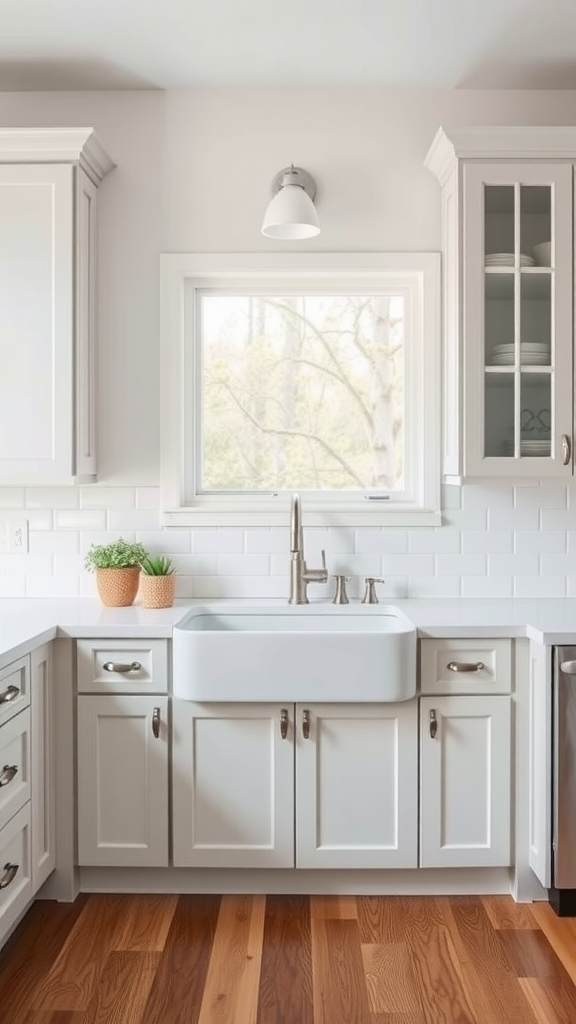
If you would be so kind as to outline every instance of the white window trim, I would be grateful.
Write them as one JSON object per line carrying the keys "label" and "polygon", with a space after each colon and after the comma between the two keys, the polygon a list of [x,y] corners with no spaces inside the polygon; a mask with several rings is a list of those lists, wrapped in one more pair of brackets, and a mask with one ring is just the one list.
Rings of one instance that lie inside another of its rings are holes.
{"label": "white window trim", "polygon": [[288,278],[337,283],[358,277],[359,288],[369,278],[375,283],[380,276],[387,284],[394,273],[411,277],[418,284],[422,314],[415,337],[415,354],[419,361],[414,373],[416,392],[413,397],[414,414],[419,417],[418,446],[419,493],[415,503],[365,504],[343,500],[305,505],[306,524],[326,526],[441,525],[440,506],[440,253],[350,253],[162,254],[160,258],[160,375],[161,495],[164,526],[269,526],[286,524],[287,506],[285,496],[206,496],[192,504],[185,502],[189,489],[185,471],[193,457],[194,437],[191,389],[186,393],[185,381],[193,381],[194,351],[192,319],[194,314],[194,290],[210,287],[247,287],[274,283]]}

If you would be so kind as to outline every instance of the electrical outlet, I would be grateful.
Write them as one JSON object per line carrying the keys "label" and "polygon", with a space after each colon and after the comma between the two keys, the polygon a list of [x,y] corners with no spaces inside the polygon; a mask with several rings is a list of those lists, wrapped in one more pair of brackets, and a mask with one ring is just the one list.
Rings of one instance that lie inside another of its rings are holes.
{"label": "electrical outlet", "polygon": [[5,523],[6,535],[6,551],[9,553],[18,553],[23,554],[28,553],[29,549],[28,524],[28,520],[25,519],[21,520],[9,520]]}

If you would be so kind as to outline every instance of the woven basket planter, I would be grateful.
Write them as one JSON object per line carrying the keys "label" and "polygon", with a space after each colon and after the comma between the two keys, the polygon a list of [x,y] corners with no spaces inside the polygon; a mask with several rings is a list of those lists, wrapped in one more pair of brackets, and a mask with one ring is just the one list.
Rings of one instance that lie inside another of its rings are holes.
{"label": "woven basket planter", "polygon": [[172,607],[174,598],[175,582],[174,575],[157,576],[141,573],[140,576],[140,594],[142,607],[147,608],[159,608]]}
{"label": "woven basket planter", "polygon": [[138,566],[123,568],[96,568],[96,575],[97,588],[100,599],[105,606],[112,607],[120,607],[132,605],[138,590],[140,571]]}

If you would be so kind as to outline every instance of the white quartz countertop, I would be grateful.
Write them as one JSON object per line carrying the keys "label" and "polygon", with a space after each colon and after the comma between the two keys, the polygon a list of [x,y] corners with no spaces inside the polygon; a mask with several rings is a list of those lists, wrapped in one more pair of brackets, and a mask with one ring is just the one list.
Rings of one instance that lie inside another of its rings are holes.
{"label": "white quartz countertop", "polygon": [[[45,600],[35,599],[0,599],[0,668],[45,642],[59,636],[78,638],[171,638],[173,628],[191,608],[201,606],[213,609],[240,604],[244,606],[282,605],[287,602],[260,600],[241,601],[179,600],[170,609],[146,610],[137,604],[126,608],[106,608],[96,599]],[[576,599],[500,600],[485,600],[410,599],[385,602],[398,606],[417,628],[419,636],[433,638],[470,638],[527,637],[543,644],[576,644]]]}

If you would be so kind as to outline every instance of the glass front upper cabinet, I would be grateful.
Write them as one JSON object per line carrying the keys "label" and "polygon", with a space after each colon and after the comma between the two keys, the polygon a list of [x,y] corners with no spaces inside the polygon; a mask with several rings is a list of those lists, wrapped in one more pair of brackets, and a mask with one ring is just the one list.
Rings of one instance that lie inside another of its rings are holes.
{"label": "glass front upper cabinet", "polygon": [[464,253],[465,271],[464,307],[466,396],[466,475],[556,475],[562,466],[571,474],[572,400],[572,307],[571,299],[572,233],[571,164],[466,165],[465,171]]}

